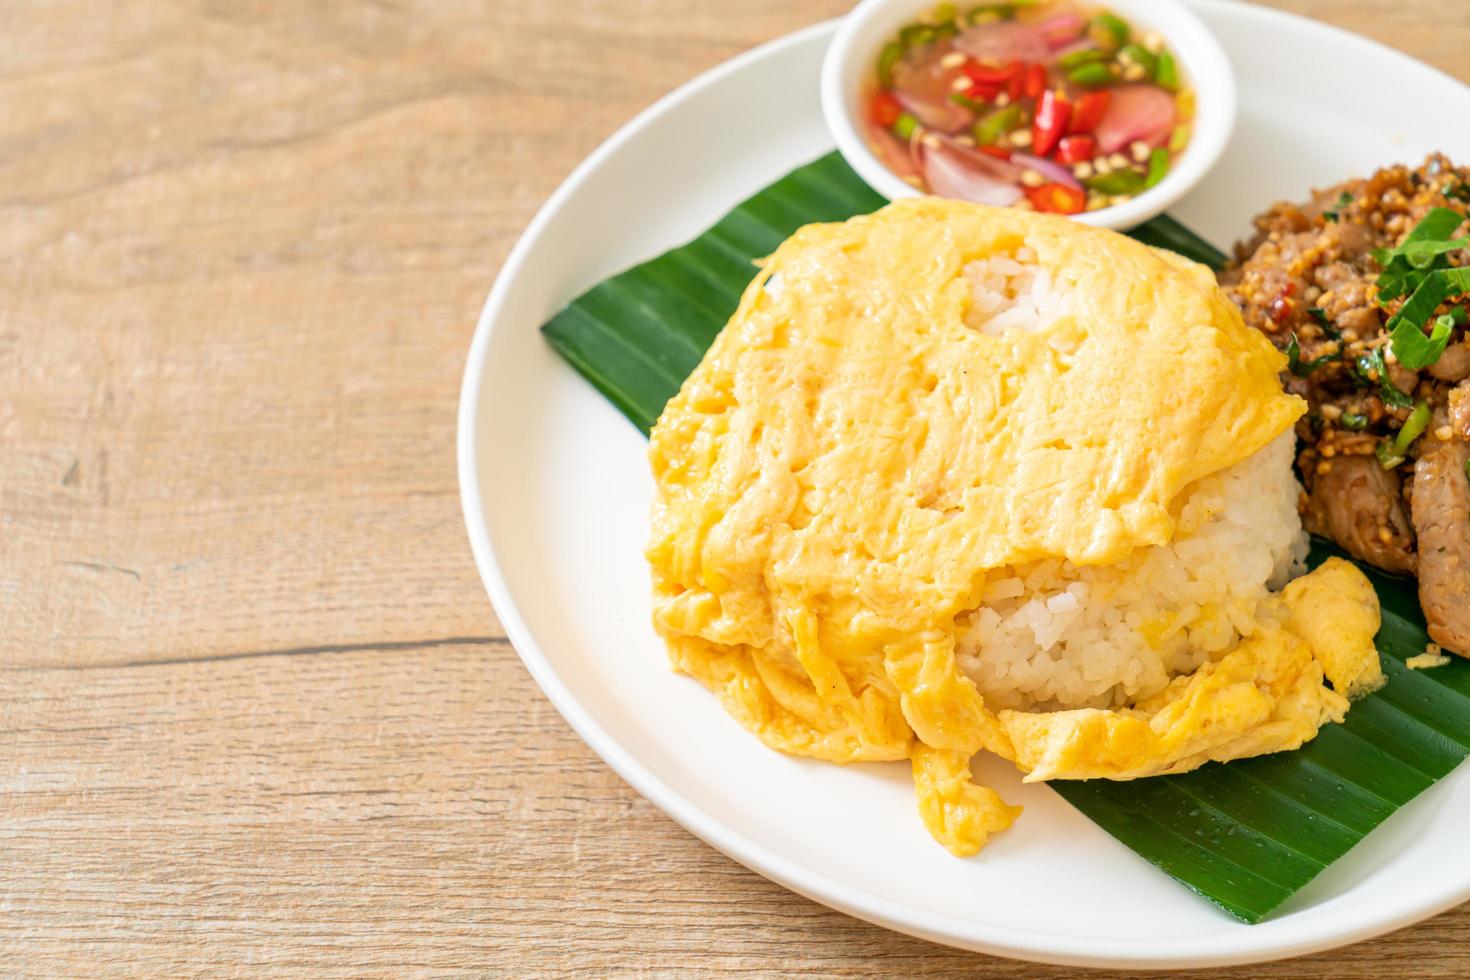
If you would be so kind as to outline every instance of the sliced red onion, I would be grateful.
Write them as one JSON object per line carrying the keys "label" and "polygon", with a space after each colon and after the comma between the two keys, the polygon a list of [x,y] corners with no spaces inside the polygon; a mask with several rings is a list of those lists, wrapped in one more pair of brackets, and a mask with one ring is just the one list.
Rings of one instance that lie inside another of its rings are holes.
{"label": "sliced red onion", "polygon": [[1046,58],[1050,50],[1047,40],[1036,28],[1013,21],[976,25],[955,36],[954,48],[976,59],[1004,65],[1012,61],[1039,62]]}
{"label": "sliced red onion", "polygon": [[1037,171],[1048,181],[1079,189],[1083,186],[1076,178],[1069,167],[1052,160],[1027,154],[1013,152],[1011,158],[1012,163]]}
{"label": "sliced red onion", "polygon": [[904,178],[921,176],[917,163],[911,153],[909,141],[902,140],[888,128],[872,126],[869,131],[871,142],[884,165],[899,177]]}
{"label": "sliced red onion", "polygon": [[1050,61],[1054,63],[1072,54],[1086,50],[1094,49],[1098,46],[1089,38],[1082,37],[1075,40],[1061,47],[1055,49],[1051,52]]}
{"label": "sliced red onion", "polygon": [[937,134],[928,134],[914,143],[921,168],[930,191],[938,196],[994,206],[1008,206],[1021,198],[1022,192],[1018,185],[1019,169],[1008,163],[970,149]]}
{"label": "sliced red onion", "polygon": [[1175,125],[1176,111],[1174,96],[1154,85],[1129,85],[1114,88],[1107,108],[1095,131],[1099,151],[1103,153],[1117,152],[1138,139],[1153,147],[1161,145],[1167,140]]}
{"label": "sliced red onion", "polygon": [[916,118],[926,128],[949,134],[957,133],[965,129],[971,122],[973,118],[968,110],[950,101],[945,97],[935,100],[896,88],[892,92],[905,110]]}
{"label": "sliced red onion", "polygon": [[1077,11],[1063,11],[1035,25],[1035,29],[1042,37],[1050,48],[1055,49],[1068,45],[1077,39],[1086,25],[1086,20]]}
{"label": "sliced red onion", "polygon": [[961,75],[959,68],[945,68],[943,60],[953,49],[946,43],[938,43],[922,52],[900,61],[894,68],[894,94],[907,112],[915,116],[925,128],[955,134],[970,124],[972,117],[968,111],[950,101],[955,79]]}

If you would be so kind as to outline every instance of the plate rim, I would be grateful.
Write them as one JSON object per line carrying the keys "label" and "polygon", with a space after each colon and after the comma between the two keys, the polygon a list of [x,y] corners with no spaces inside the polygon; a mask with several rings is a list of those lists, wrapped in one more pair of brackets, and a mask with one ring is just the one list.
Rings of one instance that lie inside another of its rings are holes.
{"label": "plate rim", "polygon": [[[1156,969],[1241,965],[1304,955],[1377,937],[1437,914],[1470,899],[1470,877],[1456,886],[1405,904],[1397,914],[1335,930],[1323,929],[1287,939],[1210,949],[1202,955],[1138,947],[1132,940],[1077,939],[1046,932],[979,926],[971,920],[913,912],[908,907],[807,868],[775,852],[687,800],[611,736],[565,685],[529,628],[511,594],[482,509],[478,453],[480,396],[486,382],[490,339],[522,267],[550,223],[591,174],[674,107],[766,59],[836,33],[840,18],[833,18],[767,41],[707,70],[658,99],[608,137],[567,175],[533,217],[505,259],[480,313],[466,359],[457,414],[456,455],[462,510],[474,560],[495,612],[517,654],[545,696],[580,737],[617,774],[676,823],[732,860],[808,899],[882,927],[938,943],[1007,958],[1068,966]],[[1333,35],[1334,41],[1397,60],[1404,69],[1430,74],[1460,87],[1460,80],[1407,54],[1344,29],[1300,15],[1235,0],[1187,0],[1191,6],[1226,9],[1229,15],[1295,22],[1296,26]],[[1241,925],[1241,938],[1263,927]]]}

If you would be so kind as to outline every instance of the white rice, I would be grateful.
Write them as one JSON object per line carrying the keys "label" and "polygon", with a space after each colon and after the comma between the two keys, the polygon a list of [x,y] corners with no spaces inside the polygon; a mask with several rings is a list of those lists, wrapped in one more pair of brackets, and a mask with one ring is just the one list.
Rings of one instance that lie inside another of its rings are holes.
{"label": "white rice", "polygon": [[[1066,561],[1048,560],[990,573],[980,607],[962,620],[958,663],[994,707],[1043,710],[1124,705],[1158,692],[1168,681],[1226,653],[1277,612],[1269,596],[1302,570],[1307,544],[1296,508],[1300,488],[1291,469],[1294,435],[1289,430],[1251,458],[1191,485],[1174,505],[1179,527],[1169,545],[1139,549],[1117,566],[1079,568]],[[1035,329],[1052,321],[1067,305],[1045,272],[1025,263],[1032,258],[1024,248],[1011,257],[996,257],[970,264],[965,271],[975,282],[975,302],[966,320],[980,331],[997,335],[1007,329]]]}
{"label": "white rice", "polygon": [[1049,270],[1036,266],[1034,251],[1022,245],[1016,252],[971,262],[963,270],[972,281],[973,302],[964,315],[967,325],[989,335],[998,336],[1010,329],[1043,329],[1069,310],[1065,294],[1057,290]]}

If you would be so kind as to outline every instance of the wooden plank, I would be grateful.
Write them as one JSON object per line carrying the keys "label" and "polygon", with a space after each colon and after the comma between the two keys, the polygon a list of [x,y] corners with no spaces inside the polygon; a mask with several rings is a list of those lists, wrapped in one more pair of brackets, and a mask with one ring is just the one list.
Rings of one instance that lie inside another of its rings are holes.
{"label": "wooden plank", "polygon": [[[593,757],[538,692],[502,638],[470,560],[459,516],[453,457],[454,412],[463,357],[481,303],[501,259],[543,198],[598,141],[667,90],[747,47],[848,9],[845,0],[604,0],[286,4],[11,0],[0,7],[0,504],[0,965],[6,975],[439,974],[686,976],[695,973],[1055,977],[1071,973],[948,951],[834,914],[743,870],[672,824]],[[1372,978],[1464,976],[1470,909],[1463,908],[1399,935],[1305,960],[1211,976]],[[1279,4],[1375,37],[1469,79],[1470,20],[1431,0],[1282,0]]]}

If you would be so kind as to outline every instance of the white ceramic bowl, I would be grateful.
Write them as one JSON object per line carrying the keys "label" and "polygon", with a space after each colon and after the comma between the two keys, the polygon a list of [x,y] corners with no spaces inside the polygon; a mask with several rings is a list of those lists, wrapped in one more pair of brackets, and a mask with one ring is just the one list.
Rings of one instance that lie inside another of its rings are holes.
{"label": "white ceramic bowl", "polygon": [[[1108,0],[1097,5],[1114,12],[1139,29],[1160,33],[1198,97],[1191,141],[1162,182],[1121,204],[1075,216],[1076,220],[1113,229],[1129,229],[1166,210],[1196,185],[1221,156],[1233,130],[1236,113],[1236,84],[1230,62],[1214,35],[1193,12],[1177,0]],[[922,194],[888,169],[869,147],[863,132],[862,96],[868,89],[880,50],[900,29],[934,8],[936,0],[862,0],[844,20],[826,53],[821,74],[821,101],[825,120],[842,155],[860,176],[878,192],[891,200]]]}

